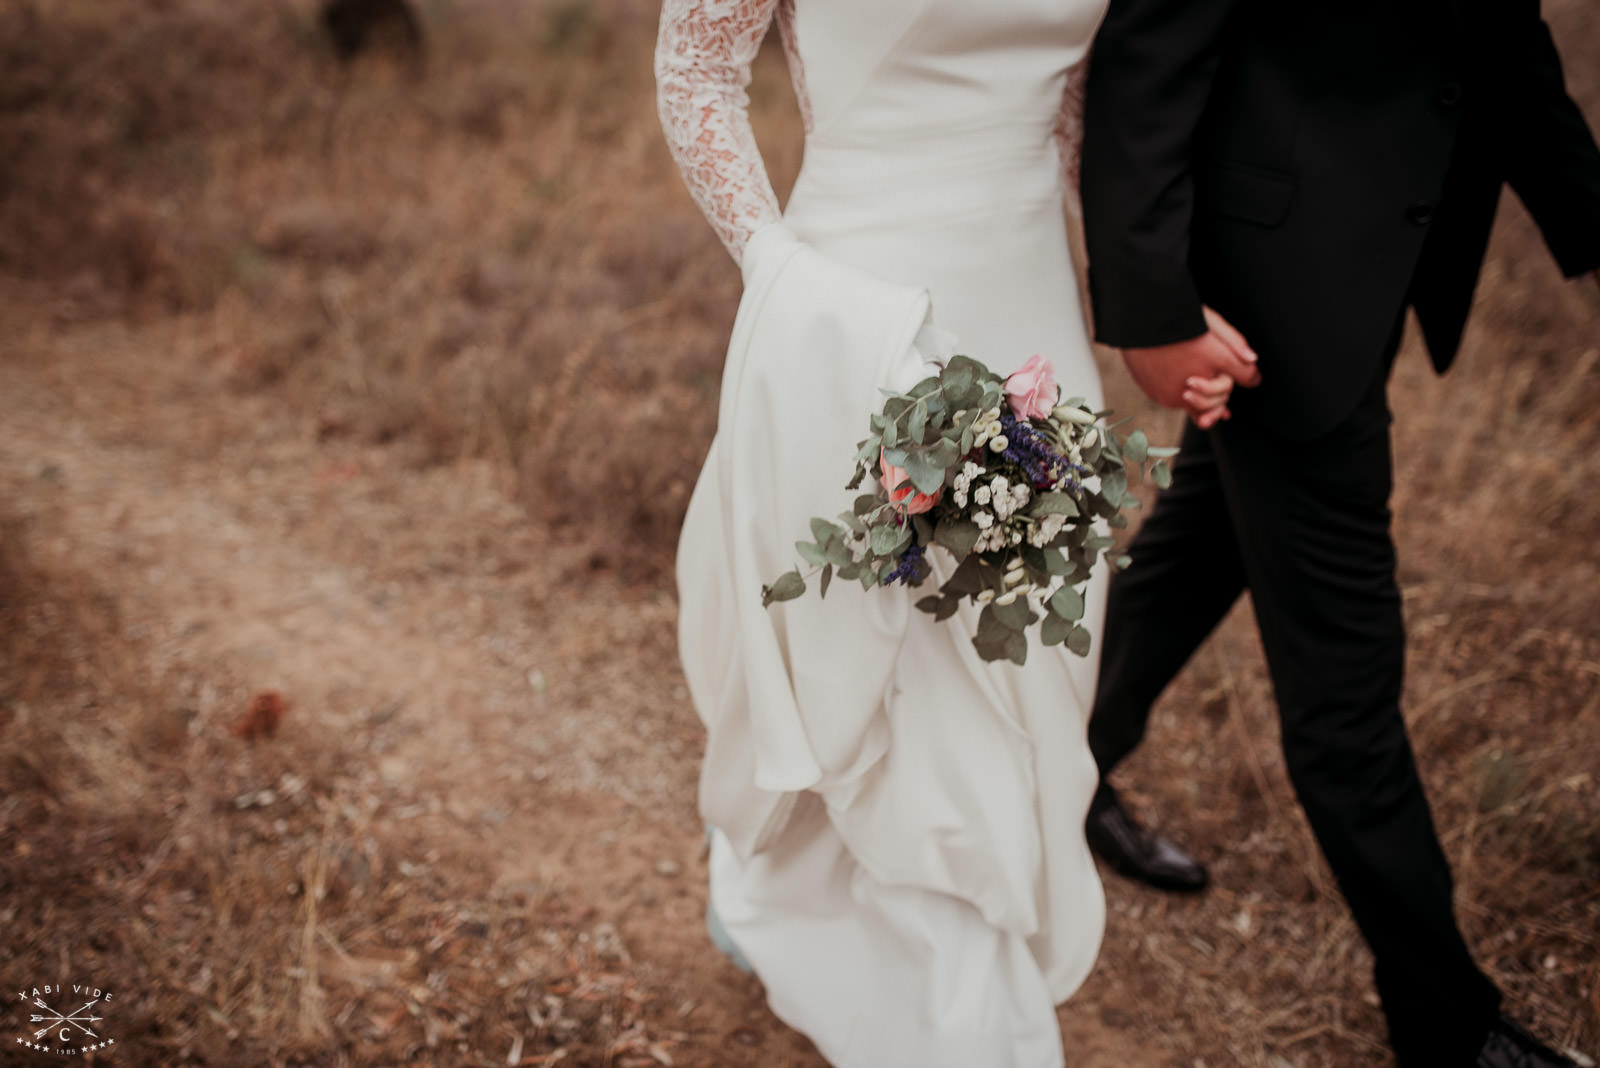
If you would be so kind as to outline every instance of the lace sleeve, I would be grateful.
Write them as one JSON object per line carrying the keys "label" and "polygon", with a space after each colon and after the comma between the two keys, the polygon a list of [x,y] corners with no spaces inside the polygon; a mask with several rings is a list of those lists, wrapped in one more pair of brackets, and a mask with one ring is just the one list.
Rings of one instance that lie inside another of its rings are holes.
{"label": "lace sleeve", "polygon": [[1086,57],[1068,71],[1061,106],[1054,128],[1060,156],[1063,184],[1067,193],[1067,202],[1074,216],[1081,216],[1081,168],[1084,127],[1085,94],[1090,60]]}
{"label": "lace sleeve", "polygon": [[655,57],[658,111],[669,146],[693,197],[735,260],[739,261],[750,236],[763,225],[780,220],[781,212],[749,123],[746,88],[750,80],[750,67],[780,0],[664,0]]}

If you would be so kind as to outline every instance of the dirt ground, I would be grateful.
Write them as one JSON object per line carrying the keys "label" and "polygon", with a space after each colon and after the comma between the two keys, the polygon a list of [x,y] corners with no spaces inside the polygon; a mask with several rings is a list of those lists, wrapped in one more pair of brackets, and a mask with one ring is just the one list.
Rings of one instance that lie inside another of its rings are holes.
{"label": "dirt ground", "polygon": [[[649,3],[420,4],[430,49],[421,82],[402,63],[336,68],[300,0],[259,21],[203,3],[102,0],[71,10],[4,0],[0,127],[0,654],[0,1064],[39,1064],[20,991],[57,982],[110,989],[103,1026],[116,1047],[82,1054],[85,1064],[164,1065],[821,1066],[821,1060],[705,938],[702,839],[693,796],[702,736],[676,663],[671,538],[705,442],[738,278],[683,194],[654,129],[648,86]],[[1560,285],[1520,207],[1508,203],[1460,370],[1438,382],[1413,344],[1396,370],[1397,528],[1412,647],[1407,710],[1457,880],[1463,927],[1516,1015],[1575,1052],[1600,1055],[1600,499],[1591,491],[1600,439],[1600,292]],[[1169,898],[1108,877],[1111,919],[1097,971],[1060,1014],[1073,1066],[1364,1068],[1388,1064],[1366,956],[1288,791],[1249,609],[1243,605],[1165,699],[1126,783],[1133,802],[1213,863],[1217,886],[1199,899]],[[1547,3],[1581,100],[1600,119],[1600,21],[1583,0]],[[777,57],[763,55],[751,97],[781,186],[797,163],[794,119]],[[1115,406],[1171,438],[1173,419],[1144,407],[1109,357],[1104,369]]]}

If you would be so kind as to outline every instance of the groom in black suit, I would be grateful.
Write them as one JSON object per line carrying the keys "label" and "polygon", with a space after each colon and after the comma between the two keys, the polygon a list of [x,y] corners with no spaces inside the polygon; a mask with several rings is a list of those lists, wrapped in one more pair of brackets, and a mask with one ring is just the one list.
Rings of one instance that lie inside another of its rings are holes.
{"label": "groom in black suit", "polygon": [[[1405,642],[1390,525],[1391,458],[1386,383],[1408,307],[1415,310],[1436,368],[1449,366],[1461,338],[1502,185],[1509,182],[1534,217],[1564,274],[1580,277],[1600,270],[1600,150],[1564,86],[1560,62],[1535,0],[1357,0],[1337,5],[1265,0],[1112,0],[1090,62],[1082,185],[1097,338],[1122,349],[1133,377],[1158,403],[1191,409],[1210,429],[1187,426],[1173,480],[1133,543],[1134,567],[1113,579],[1090,742],[1104,777],[1140,742],[1151,704],[1245,589],[1252,597],[1280,711],[1287,770],[1323,851],[1370,949],[1392,1043],[1402,1065],[1447,1068],[1571,1065],[1499,1016],[1500,993],[1475,965],[1454,920],[1451,881],[1399,710]],[[1205,873],[1167,842],[1139,831],[1105,785],[1089,818],[1090,842],[1120,869],[1172,889],[1202,887]],[[1205,380],[1221,374],[1252,388],[1232,395],[1228,420],[1204,404]]]}

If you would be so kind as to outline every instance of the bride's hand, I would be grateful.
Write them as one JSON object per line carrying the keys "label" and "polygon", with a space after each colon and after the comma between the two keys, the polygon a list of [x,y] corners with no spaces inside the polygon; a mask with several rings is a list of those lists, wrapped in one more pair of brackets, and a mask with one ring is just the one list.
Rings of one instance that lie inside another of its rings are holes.
{"label": "bride's hand", "polygon": [[1255,354],[1241,334],[1219,314],[1208,307],[1203,310],[1208,332],[1190,340],[1154,347],[1124,349],[1124,361],[1139,387],[1161,406],[1187,410],[1202,428],[1214,426],[1217,421],[1229,417],[1227,402],[1235,385],[1253,387],[1261,380]]}
{"label": "bride's hand", "polygon": [[1228,374],[1219,374],[1213,378],[1191,377],[1185,383],[1186,388],[1182,396],[1184,406],[1200,429],[1209,429],[1221,421],[1232,417],[1227,405],[1235,383]]}

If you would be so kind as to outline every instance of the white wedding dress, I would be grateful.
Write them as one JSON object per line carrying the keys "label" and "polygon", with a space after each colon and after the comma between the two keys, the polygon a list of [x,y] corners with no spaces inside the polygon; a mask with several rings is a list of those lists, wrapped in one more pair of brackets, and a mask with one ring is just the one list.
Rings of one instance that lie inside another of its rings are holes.
{"label": "white wedding dress", "polygon": [[[957,349],[1007,373],[1038,352],[1051,358],[1065,394],[1101,400],[1064,224],[1062,160],[1073,152],[1074,79],[1104,9],[1098,0],[666,0],[656,62],[663,124],[691,191],[740,265],[747,283],[725,370],[718,431],[686,516],[678,557],[681,656],[693,699],[709,733],[700,804],[712,832],[710,898],[728,935],[764,983],[772,1009],[840,1068],[1047,1068],[1064,1063],[1054,1006],[1075,992],[1093,965],[1104,926],[1104,898],[1081,828],[1097,774],[1084,737],[1097,663],[1033,641],[1026,667],[982,662],[971,646],[975,610],[941,623],[911,607],[919,591],[835,582],[828,593],[762,609],[759,586],[793,566],[810,517],[849,509],[852,456],[885,387],[908,388],[939,341],[925,319],[958,338]],[[748,126],[743,92],[757,46],[775,17],[782,30],[807,127],[804,163],[786,212],[780,213]],[[1087,624],[1098,634],[1104,575],[1091,581]]]}

